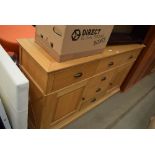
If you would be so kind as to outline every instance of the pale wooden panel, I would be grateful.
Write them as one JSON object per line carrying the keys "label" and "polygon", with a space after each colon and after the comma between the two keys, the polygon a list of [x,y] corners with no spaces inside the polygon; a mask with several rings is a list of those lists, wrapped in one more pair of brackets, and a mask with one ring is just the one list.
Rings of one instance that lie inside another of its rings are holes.
{"label": "pale wooden panel", "polygon": [[[63,70],[56,72],[54,76],[53,87],[53,91],[60,89],[66,86],[70,85],[74,83],[90,77],[95,73],[96,68],[98,64],[99,63],[95,61],[95,62],[88,63],[81,65],[73,67]],[[78,78],[78,73],[79,74],[82,74],[80,75],[79,76]]]}
{"label": "pale wooden panel", "polygon": [[120,86],[124,80],[127,75],[133,64],[133,62],[127,64],[120,66],[122,67],[119,67],[116,69],[111,81],[109,84],[108,90],[118,87],[120,87]]}
{"label": "pale wooden panel", "polygon": [[69,93],[58,98],[57,107],[56,105],[56,110],[54,118],[54,120],[60,119],[62,117],[69,114],[70,113],[76,111],[78,107],[80,96],[81,96],[82,88],[75,90],[70,93]]}
{"label": "pale wooden panel", "polygon": [[118,52],[118,55],[110,57],[111,58],[106,58],[102,60],[100,60],[100,62],[97,68],[96,73],[99,73],[104,71],[110,69],[117,67],[120,65],[121,65],[125,63],[132,62],[130,61],[135,61],[139,54],[141,50],[142,49],[135,49],[137,50],[129,51],[127,52],[129,53],[119,54]]}
{"label": "pale wooden panel", "polygon": [[28,51],[26,51],[22,48],[20,52],[21,61],[21,65],[20,63],[21,67],[22,67],[30,74],[33,79],[34,80],[35,80],[43,91],[46,92],[47,82],[47,77],[48,79],[47,73],[39,66],[41,65],[37,63],[27,52]]}

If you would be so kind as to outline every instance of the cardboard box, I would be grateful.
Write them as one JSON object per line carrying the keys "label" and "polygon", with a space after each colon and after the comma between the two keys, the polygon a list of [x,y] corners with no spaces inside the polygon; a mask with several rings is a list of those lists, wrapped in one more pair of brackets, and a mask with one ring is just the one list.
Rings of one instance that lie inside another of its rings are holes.
{"label": "cardboard box", "polygon": [[38,44],[42,47],[59,62],[67,60],[81,57],[99,53],[103,52],[103,48],[105,47],[107,43],[113,28],[113,26],[111,25],[83,25],[85,26],[77,25],[67,25],[69,26],[61,25],[39,25],[41,26],[36,26],[36,34],[35,39]]}

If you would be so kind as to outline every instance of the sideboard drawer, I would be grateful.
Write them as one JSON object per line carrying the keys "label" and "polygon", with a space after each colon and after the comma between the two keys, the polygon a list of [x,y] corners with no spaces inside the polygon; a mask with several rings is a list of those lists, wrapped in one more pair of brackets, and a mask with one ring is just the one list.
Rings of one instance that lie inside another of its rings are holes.
{"label": "sideboard drawer", "polygon": [[130,52],[126,53],[122,55],[123,57],[123,63],[127,63],[133,61],[135,61],[140,53],[141,51],[141,49],[137,49],[135,50],[134,50]]}
{"label": "sideboard drawer", "polygon": [[82,101],[81,104],[81,110],[90,106],[96,104],[97,100],[98,101],[106,95],[107,94],[103,91],[99,92],[101,93],[96,94],[89,99],[85,101]]}
{"label": "sideboard drawer", "polygon": [[133,50],[123,54],[119,54],[115,56],[106,58],[102,60],[101,59],[97,68],[96,73],[104,72],[105,71],[109,69],[117,67],[123,64],[124,64],[135,61],[137,58],[141,50],[142,49],[135,49],[137,50]]}
{"label": "sideboard drawer", "polygon": [[118,56],[114,56],[110,57],[100,60],[99,64],[97,68],[96,73],[104,72],[104,71],[114,68],[118,66],[122,63],[122,55],[116,55]]}
{"label": "sideboard drawer", "polygon": [[111,70],[106,72],[105,72],[97,75],[88,80],[87,86],[86,87],[84,91],[82,100],[85,101],[93,97],[94,95],[99,94],[100,94],[101,91],[102,93],[106,92],[107,86],[108,88],[109,82],[110,82],[112,77],[113,77],[113,72],[114,74],[113,70]]}
{"label": "sideboard drawer", "polygon": [[63,70],[62,70],[55,72],[54,76],[53,87],[53,89],[51,85],[52,91],[58,90],[65,87],[70,85],[76,82],[78,82],[87,78],[91,77],[95,73],[98,63],[98,61],[93,61],[95,62],[87,63],[73,67]]}

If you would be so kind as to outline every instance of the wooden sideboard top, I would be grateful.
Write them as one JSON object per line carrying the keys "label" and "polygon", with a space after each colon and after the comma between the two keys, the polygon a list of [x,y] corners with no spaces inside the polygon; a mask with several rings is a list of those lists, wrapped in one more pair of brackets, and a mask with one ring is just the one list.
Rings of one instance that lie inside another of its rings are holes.
{"label": "wooden sideboard top", "polygon": [[104,50],[103,48],[103,53],[98,54],[89,56],[76,59],[70,60],[63,62],[60,63],[56,61],[41,47],[36,43],[34,39],[19,39],[17,40],[21,47],[26,50],[29,55],[38,63],[39,63],[42,68],[47,72],[51,72],[67,68],[73,66],[89,62],[101,59],[112,56],[120,54],[134,50],[136,50],[144,48],[146,46],[143,44],[139,44],[121,45],[117,45],[107,46]]}

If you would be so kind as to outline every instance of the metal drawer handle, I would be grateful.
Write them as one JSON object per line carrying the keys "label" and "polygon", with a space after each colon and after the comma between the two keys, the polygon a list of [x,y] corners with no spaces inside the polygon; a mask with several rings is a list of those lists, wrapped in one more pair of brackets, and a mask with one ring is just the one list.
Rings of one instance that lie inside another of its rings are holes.
{"label": "metal drawer handle", "polygon": [[82,96],[82,100],[85,100],[84,96],[83,98]]}
{"label": "metal drawer handle", "polygon": [[93,102],[97,101],[96,100],[96,98],[94,98],[90,101]]}
{"label": "metal drawer handle", "polygon": [[73,75],[75,76],[73,77],[77,78],[81,77],[83,74],[84,73],[80,72]]}
{"label": "metal drawer handle", "polygon": [[127,59],[132,59],[133,57],[133,55],[132,55]]}
{"label": "metal drawer handle", "polygon": [[102,91],[101,90],[101,88],[99,88],[95,91],[98,92]]}
{"label": "metal drawer handle", "polygon": [[44,35],[40,34],[41,38],[43,38],[43,36]]}
{"label": "metal drawer handle", "polygon": [[106,79],[106,77],[104,77],[100,80],[103,81],[107,80]]}
{"label": "metal drawer handle", "polygon": [[114,62],[110,62],[108,65],[109,67],[114,65]]}

